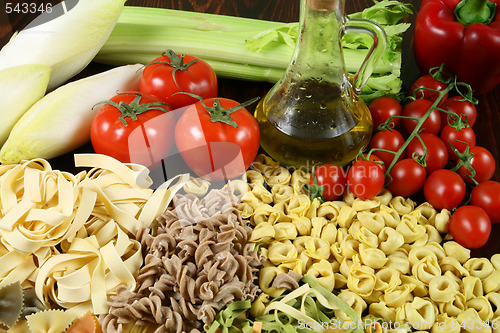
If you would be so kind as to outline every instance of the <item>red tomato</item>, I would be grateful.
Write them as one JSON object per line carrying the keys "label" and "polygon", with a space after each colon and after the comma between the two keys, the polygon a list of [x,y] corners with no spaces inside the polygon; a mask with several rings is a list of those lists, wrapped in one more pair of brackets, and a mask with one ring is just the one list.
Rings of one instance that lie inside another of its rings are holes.
{"label": "red tomato", "polygon": [[218,87],[217,78],[215,72],[209,64],[201,59],[190,55],[181,55],[180,57],[170,50],[169,50],[161,56],[155,59],[145,67],[140,80],[140,84],[139,88],[141,92],[156,96],[168,104],[175,109],[195,103],[199,100],[184,93],[174,94],[181,91],[197,95],[203,98],[217,97]]}
{"label": "red tomato", "polygon": [[[495,173],[496,165],[495,160],[492,154],[486,149],[478,146],[475,146],[470,149],[470,153],[474,154],[470,161],[470,162],[476,173],[476,174],[473,178],[478,183],[482,183],[491,179]],[[474,183],[471,177],[469,177],[471,174],[469,170],[465,166],[461,166],[458,170],[458,172],[466,182]]]}
{"label": "red tomato", "polygon": [[[234,178],[245,172],[256,157],[260,143],[260,133],[258,123],[246,108],[241,108],[224,116],[221,109],[216,109],[218,104],[226,110],[240,105],[236,101],[224,98],[209,98],[188,107],[179,120],[175,129],[175,140],[179,152],[190,169],[200,177],[211,180],[225,180]],[[217,119],[212,121],[214,114]],[[219,118],[224,117],[224,122]],[[234,121],[233,125],[227,124]],[[218,99],[219,103],[215,103]]]}
{"label": "red tomato", "polygon": [[434,208],[439,210],[444,209],[451,210],[459,205],[464,200],[466,189],[465,183],[461,177],[456,173],[447,169],[441,169],[435,171],[429,175],[426,181],[425,181],[423,189],[425,198]]}
{"label": "red tomato", "polygon": [[486,181],[474,187],[471,193],[471,205],[477,206],[483,208],[487,213],[492,223],[500,223],[500,183],[495,181]]}
{"label": "red tomato", "polygon": [[420,190],[424,184],[426,177],[426,172],[424,167],[411,158],[407,158],[396,163],[389,173],[391,179],[387,187],[388,189],[393,195],[398,196],[408,197],[414,194]]}
{"label": "red tomato", "polygon": [[[427,74],[422,76],[415,81],[410,88],[409,94],[413,96],[416,89],[415,97],[418,99],[422,99],[430,100],[432,104],[438,97],[438,92],[427,90],[430,89],[440,91],[444,90],[447,86],[446,84],[433,78],[430,74]],[[445,94],[438,105],[441,105],[446,99],[448,94]]]}
{"label": "red tomato", "polygon": [[[314,169],[314,174],[316,178],[317,185],[322,187],[321,193],[321,197],[326,201],[333,201],[341,197],[344,192],[347,185],[347,175],[345,171],[342,167],[335,165],[322,165]],[[313,176],[311,174],[310,182],[309,186],[312,186],[314,182]]]}
{"label": "red tomato", "polygon": [[[400,116],[402,113],[402,108],[398,101],[391,97],[387,96],[383,96],[376,99],[371,102],[369,106],[369,109],[371,113],[373,124],[373,128],[376,130],[379,125],[385,123],[390,117],[395,116]],[[390,122],[394,125],[393,128],[397,127],[401,119],[402,118],[393,118]]]}
{"label": "red tomato", "polygon": [[[157,97],[144,94],[129,93],[115,95],[109,100],[117,105],[104,104],[93,119],[90,132],[92,145],[96,153],[110,156],[124,163],[132,162],[150,167],[168,155],[174,143],[173,133],[175,125],[174,117],[169,112],[170,108],[162,103]],[[127,108],[121,107],[121,111],[117,106],[121,103],[127,104],[133,112],[129,113]],[[147,103],[153,103],[148,110]],[[136,115],[137,119],[133,119]]]}
{"label": "red tomato", "polygon": [[[438,137],[432,134],[428,133],[421,133],[420,137],[424,143],[427,150],[425,160],[427,165],[425,168],[427,175],[438,169],[443,169],[446,165],[448,161],[448,151],[446,146],[442,140]],[[415,154],[423,156],[424,152],[423,146],[421,142],[418,138],[414,138],[409,144],[406,149],[406,157],[411,158]]]}
{"label": "red tomato", "polygon": [[461,153],[465,152],[468,143],[470,148],[474,147],[476,143],[476,137],[474,132],[472,128],[463,128],[459,131],[450,125],[446,125],[441,132],[440,137],[446,145],[447,147],[450,160],[457,161],[458,157],[452,149],[449,142]]}
{"label": "red tomato", "polygon": [[354,195],[363,200],[371,199],[380,193],[384,186],[385,178],[381,168],[374,161],[363,160],[354,163],[349,170],[348,175],[348,187]]}
{"label": "red tomato", "polygon": [[[464,99],[460,96],[455,96],[448,99],[442,104],[442,108],[448,111],[453,112],[460,116],[462,120],[467,119],[467,123],[472,127],[475,123],[477,118],[477,112],[476,108],[474,104]],[[452,122],[452,118],[447,116],[449,115],[444,112],[441,112],[441,128],[448,124],[448,119]]]}
{"label": "red tomato", "polygon": [[[417,99],[407,104],[403,110],[403,116],[408,117],[412,117],[417,119],[421,119],[432,106],[432,102],[426,99]],[[428,132],[437,135],[441,127],[441,119],[440,112],[435,108],[424,122],[420,128],[424,132]],[[417,125],[417,120],[409,119],[403,119],[403,124],[408,133],[412,133]]]}
{"label": "red tomato", "polygon": [[[384,174],[386,170],[386,169],[385,165],[381,158],[376,155],[377,154],[371,153],[370,155],[370,159],[368,160],[372,161],[377,162],[377,165],[380,166],[383,172]],[[358,155],[355,160],[356,162],[359,161],[363,160],[363,158],[360,158]],[[367,154],[363,154],[365,160],[366,158],[367,160]]]}
{"label": "red tomato", "polygon": [[[399,131],[393,129],[391,130],[383,130],[376,133],[372,138],[370,142],[370,149],[382,149],[390,151],[396,152],[404,145],[405,139]],[[377,156],[383,161],[387,168],[391,163],[395,157],[395,155],[389,152],[381,151],[375,151]],[[402,160],[403,155],[401,155]]]}
{"label": "red tomato", "polygon": [[449,224],[449,230],[455,241],[466,248],[475,249],[485,245],[491,233],[491,223],[487,213],[482,208],[474,206],[466,205],[458,208],[451,217]]}

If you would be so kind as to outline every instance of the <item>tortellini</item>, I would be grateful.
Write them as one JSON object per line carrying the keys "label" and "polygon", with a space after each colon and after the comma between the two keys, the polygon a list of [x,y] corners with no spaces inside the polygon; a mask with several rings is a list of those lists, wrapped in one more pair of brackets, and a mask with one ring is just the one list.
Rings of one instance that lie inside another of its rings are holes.
{"label": "tortellini", "polygon": [[404,238],[402,234],[398,232],[394,229],[390,227],[384,227],[378,235],[379,241],[379,246],[381,250],[388,255],[392,254],[398,250],[404,243]]}
{"label": "tortellini", "polygon": [[318,283],[330,292],[333,291],[335,283],[335,278],[334,273],[332,267],[327,260],[322,259],[318,262],[312,264],[307,271],[306,274],[317,278]]}
{"label": "tortellini", "polygon": [[429,285],[429,295],[432,300],[436,302],[440,302],[444,303],[451,302],[455,297],[455,296],[459,291],[459,286],[457,282],[450,277],[446,276],[437,276],[430,280]]}
{"label": "tortellini", "polygon": [[[411,326],[414,331],[431,333],[500,332],[500,324],[494,320],[500,320],[500,254],[493,255],[491,259],[471,257],[471,251],[460,245],[447,235],[451,212],[445,209],[438,211],[428,203],[418,205],[410,199],[399,196],[394,197],[386,188],[372,200],[361,200],[348,191],[344,195],[343,200],[322,202],[318,199],[310,200],[305,185],[309,183],[310,174],[302,169],[293,170],[282,167],[265,155],[259,155],[253,166],[242,178],[248,182],[248,192],[242,194],[238,208],[243,216],[249,217],[254,228],[249,240],[261,245],[261,251],[266,258],[259,283],[264,294],[253,301],[252,312],[261,316],[270,297],[280,296],[284,291],[283,285],[273,282],[277,276],[292,271],[297,274],[313,276],[326,290],[342,290],[337,294],[361,316],[366,314]],[[464,327],[463,322],[477,320],[476,327]],[[336,316],[344,320],[351,320],[340,311],[335,311]],[[493,329],[487,324],[498,323]]]}
{"label": "tortellini", "polygon": [[413,301],[405,304],[403,308],[404,310],[404,318],[416,329],[425,328],[430,329],[433,325],[435,321],[438,310],[435,304],[429,301],[419,297],[415,297]]}
{"label": "tortellini", "polygon": [[454,241],[449,241],[443,244],[443,248],[446,253],[446,256],[455,258],[462,264],[463,264],[468,260],[470,259],[470,250],[466,248]]}

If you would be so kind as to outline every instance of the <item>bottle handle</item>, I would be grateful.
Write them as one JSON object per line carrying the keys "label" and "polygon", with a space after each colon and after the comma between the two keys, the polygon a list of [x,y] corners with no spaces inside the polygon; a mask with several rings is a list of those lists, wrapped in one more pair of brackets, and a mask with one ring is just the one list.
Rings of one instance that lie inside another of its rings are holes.
{"label": "bottle handle", "polygon": [[364,33],[370,35],[373,39],[373,44],[359,69],[353,77],[354,85],[354,91],[359,95],[363,89],[387,47],[388,42],[387,40],[387,36],[383,28],[377,23],[371,20],[358,18],[347,18],[345,25],[345,33]]}

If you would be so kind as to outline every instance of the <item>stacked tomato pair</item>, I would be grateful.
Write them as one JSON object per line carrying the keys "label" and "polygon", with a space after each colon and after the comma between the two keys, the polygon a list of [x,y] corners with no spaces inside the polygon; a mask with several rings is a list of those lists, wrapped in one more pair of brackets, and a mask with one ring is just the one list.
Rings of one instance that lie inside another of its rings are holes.
{"label": "stacked tomato pair", "polygon": [[[242,163],[234,172],[244,172],[254,160],[259,147],[260,132],[257,122],[245,108],[248,103],[241,104],[226,98],[217,98],[218,86],[216,74],[210,65],[201,59],[190,55],[178,55],[170,49],[144,67],[140,80],[138,91],[120,93],[106,101],[98,104],[104,104],[93,120],[91,131],[91,140],[95,152],[111,156],[125,163],[137,163],[153,168],[179,152],[191,171],[202,177],[213,175],[217,165],[217,158],[223,164],[227,158],[215,155],[214,142],[232,142],[241,155]],[[228,171],[222,176],[230,178],[237,176]]]}

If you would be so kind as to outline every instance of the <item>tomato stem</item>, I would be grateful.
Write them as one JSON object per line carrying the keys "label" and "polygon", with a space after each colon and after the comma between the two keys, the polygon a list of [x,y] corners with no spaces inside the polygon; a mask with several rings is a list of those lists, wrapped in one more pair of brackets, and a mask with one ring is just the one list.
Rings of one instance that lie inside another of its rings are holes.
{"label": "tomato stem", "polygon": [[412,158],[423,167],[427,167],[427,163],[425,160],[425,159],[427,155],[427,148],[423,140],[419,134],[416,135],[422,145],[424,151],[422,155],[419,154],[415,152],[412,154]]}
{"label": "tomato stem", "polygon": [[448,70],[444,64],[440,64],[442,65],[438,67],[434,67],[429,70],[429,73],[433,79],[439,81],[448,85],[449,84],[453,81],[453,76]]}
{"label": "tomato stem", "polygon": [[451,148],[458,158],[458,162],[455,167],[450,170],[457,171],[461,166],[465,166],[465,167],[470,173],[470,175],[465,175],[473,181],[476,186],[478,183],[474,178],[477,173],[471,163],[472,158],[474,157],[474,153],[470,152],[470,147],[468,143],[460,140],[455,140],[466,145],[466,147],[462,154],[449,140],[448,142]]}
{"label": "tomato stem", "polygon": [[136,95],[136,97],[128,104],[122,101],[118,103],[110,100],[103,101],[98,103],[94,105],[94,107],[98,105],[107,104],[111,105],[118,109],[121,113],[119,119],[125,127],[128,125],[125,118],[128,117],[135,121],[138,115],[151,110],[158,110],[166,112],[169,112],[163,108],[159,108],[159,106],[170,106],[166,103],[162,102],[155,102],[140,104],[142,96],[140,93],[120,93],[117,95]]}
{"label": "tomato stem", "polygon": [[325,187],[318,184],[316,174],[315,176],[315,172],[316,166],[319,164],[315,164],[312,168],[312,174],[311,174],[313,181],[312,185],[308,184],[304,185],[304,189],[309,193],[309,196],[311,201],[316,198],[318,198],[322,203],[324,202],[323,195],[323,194]]}
{"label": "tomato stem", "polygon": [[185,94],[195,98],[199,100],[199,101],[205,109],[211,116],[211,122],[221,122],[229,125],[235,128],[238,128],[238,125],[230,116],[232,113],[244,108],[254,103],[260,99],[260,97],[256,97],[231,108],[226,108],[222,107],[218,98],[215,98],[212,106],[207,106],[204,102],[203,98],[197,95],[185,92],[179,92],[174,94]]}
{"label": "tomato stem", "polygon": [[183,91],[177,82],[176,77],[176,72],[180,70],[182,71],[187,70],[190,66],[199,60],[195,59],[187,63],[184,63],[184,59],[185,55],[183,54],[179,57],[172,49],[168,49],[161,55],[167,56],[170,61],[158,61],[152,62],[145,66],[160,64],[165,64],[173,67],[172,76],[174,83],[179,90]]}

